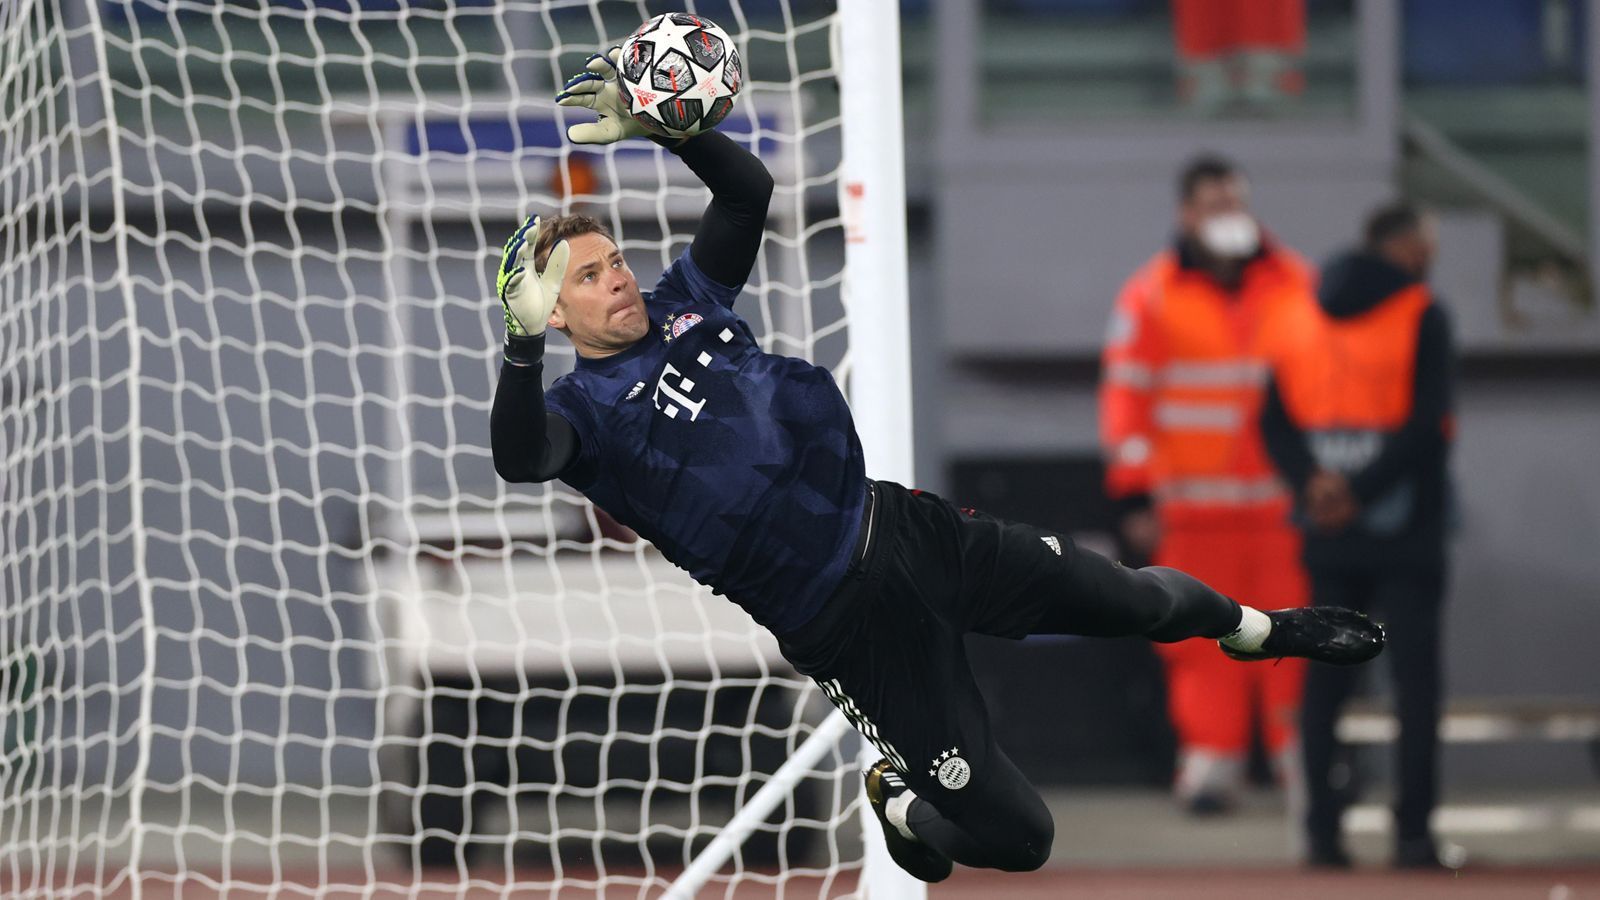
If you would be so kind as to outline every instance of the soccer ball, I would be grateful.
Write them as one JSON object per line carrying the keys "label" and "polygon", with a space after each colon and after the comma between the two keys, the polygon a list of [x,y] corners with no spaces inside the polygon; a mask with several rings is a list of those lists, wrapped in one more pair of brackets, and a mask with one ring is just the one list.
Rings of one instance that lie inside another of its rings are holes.
{"label": "soccer ball", "polygon": [[726,118],[743,83],[742,61],[727,32],[706,18],[687,13],[668,13],[647,21],[622,44],[618,87],[632,117],[655,134],[672,137],[689,137],[713,128]]}

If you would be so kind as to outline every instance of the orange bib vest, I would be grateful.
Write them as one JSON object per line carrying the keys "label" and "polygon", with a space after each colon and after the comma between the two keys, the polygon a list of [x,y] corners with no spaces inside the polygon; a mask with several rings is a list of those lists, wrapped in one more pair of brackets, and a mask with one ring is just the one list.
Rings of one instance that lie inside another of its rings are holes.
{"label": "orange bib vest", "polygon": [[1432,300],[1426,285],[1416,284],[1398,292],[1365,313],[1347,318],[1325,318],[1285,342],[1286,351],[1276,360],[1274,373],[1280,396],[1291,419],[1306,433],[1319,466],[1345,472],[1357,471],[1372,461],[1382,448],[1385,436],[1399,430],[1411,415],[1414,397],[1416,356],[1422,316]]}

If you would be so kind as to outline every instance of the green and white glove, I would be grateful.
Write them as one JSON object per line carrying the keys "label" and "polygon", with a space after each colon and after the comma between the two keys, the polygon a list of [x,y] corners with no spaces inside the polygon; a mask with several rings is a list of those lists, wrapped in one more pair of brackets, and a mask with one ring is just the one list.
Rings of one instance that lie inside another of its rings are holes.
{"label": "green and white glove", "polygon": [[631,117],[622,98],[617,84],[621,51],[621,46],[590,56],[584,71],[570,79],[555,99],[560,106],[594,109],[599,118],[597,122],[570,126],[567,132],[569,140],[578,144],[608,144],[633,137],[650,137],[652,132]]}
{"label": "green and white glove", "polygon": [[505,243],[497,281],[497,291],[504,310],[506,359],[514,364],[529,365],[539,362],[542,357],[547,320],[555,306],[569,261],[570,249],[566,241],[559,242],[551,250],[543,272],[528,277],[540,226],[539,216],[528,218]]}

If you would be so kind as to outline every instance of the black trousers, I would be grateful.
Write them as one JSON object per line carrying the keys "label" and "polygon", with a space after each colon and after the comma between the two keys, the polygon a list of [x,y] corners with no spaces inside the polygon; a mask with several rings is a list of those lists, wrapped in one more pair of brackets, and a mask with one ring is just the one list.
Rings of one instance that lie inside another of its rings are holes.
{"label": "black trousers", "polygon": [[[864,555],[819,615],[799,631],[778,638],[786,657],[803,673],[809,675],[904,777],[919,798],[907,815],[917,836],[963,865],[1014,870],[1036,869],[1048,857],[1054,826],[1042,799],[993,740],[984,702],[969,667],[963,637],[970,632],[1016,639],[1032,634],[1107,636],[1143,635],[1159,641],[1223,636],[1237,627],[1241,614],[1236,603],[1177,570],[1158,567],[1132,570],[1076,546],[1066,536],[954,506],[934,495],[879,481]],[[1040,684],[1040,691],[1071,691],[1073,684]]]}
{"label": "black trousers", "polygon": [[[1400,731],[1397,751],[1396,839],[1402,843],[1426,838],[1437,795],[1437,727],[1441,697],[1440,635],[1444,585],[1443,562],[1410,568],[1312,568],[1313,605],[1346,607],[1367,612],[1384,624],[1389,639],[1384,655],[1391,668]],[[1307,834],[1314,847],[1337,846],[1340,833],[1340,818],[1350,796],[1329,778],[1342,751],[1335,729],[1341,709],[1356,685],[1359,670],[1353,667],[1311,666],[1307,674],[1302,711],[1302,741],[1308,793]]]}

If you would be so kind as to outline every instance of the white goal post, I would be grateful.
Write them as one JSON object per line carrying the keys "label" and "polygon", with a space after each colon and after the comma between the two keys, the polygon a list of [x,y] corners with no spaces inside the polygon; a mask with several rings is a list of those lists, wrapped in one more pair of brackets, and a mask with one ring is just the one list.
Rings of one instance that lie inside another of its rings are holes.
{"label": "white goal post", "polygon": [[[654,14],[683,7],[727,29],[748,65],[745,91],[722,129],[759,154],[777,183],[761,260],[737,306],[767,348],[829,365],[849,394],[873,477],[912,482],[907,276],[897,6],[892,0],[450,0],[16,0],[0,4],[0,763],[0,897],[288,896],[313,897],[666,895],[923,897],[923,887],[893,866],[861,795],[862,741],[739,608],[692,581],[563,485],[507,486],[494,477],[486,435],[501,329],[491,290],[500,241],[525,213],[584,210],[611,226],[644,284],[686,246],[708,195],[679,162],[644,141],[593,151],[566,144],[562,129],[590,113],[558,110],[551,95],[587,55]],[[571,348],[552,340],[551,376],[572,365]]]}

